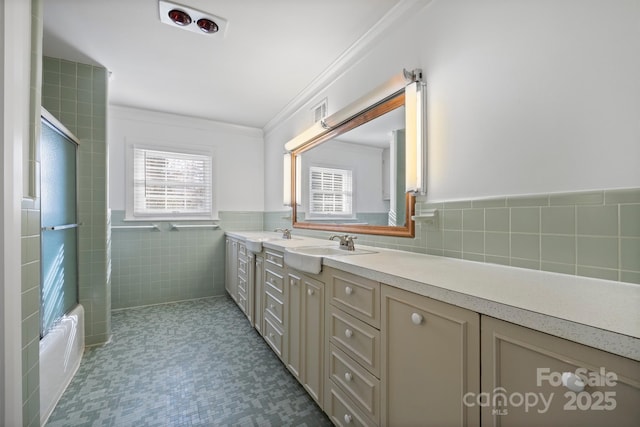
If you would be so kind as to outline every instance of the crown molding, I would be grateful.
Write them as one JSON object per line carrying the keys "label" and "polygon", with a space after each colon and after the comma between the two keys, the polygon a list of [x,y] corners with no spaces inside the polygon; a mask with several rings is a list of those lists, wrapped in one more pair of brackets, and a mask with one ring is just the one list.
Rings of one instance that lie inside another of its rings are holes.
{"label": "crown molding", "polygon": [[429,4],[433,0],[401,0],[391,9],[362,36],[344,52],[328,67],[298,94],[277,114],[264,126],[263,130],[265,135],[277,128],[285,119],[295,113],[313,98],[319,91],[327,86],[339,76],[344,73],[362,59],[375,44],[390,31],[397,28],[396,24],[404,20]]}

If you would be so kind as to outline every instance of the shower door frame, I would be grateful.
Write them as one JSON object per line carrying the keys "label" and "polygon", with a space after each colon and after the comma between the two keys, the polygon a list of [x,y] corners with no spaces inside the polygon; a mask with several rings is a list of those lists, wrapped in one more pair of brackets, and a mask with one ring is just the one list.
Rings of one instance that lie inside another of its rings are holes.
{"label": "shower door frame", "polygon": [[[76,237],[76,256],[75,269],[76,276],[75,299],[76,306],[79,302],[79,285],[80,281],[79,272],[80,244],[80,227],[82,224],[79,220],[79,175],[78,173],[80,140],[65,126],[42,106],[41,108],[41,126],[46,125],[42,122],[46,121],[54,131],[75,144],[75,163],[76,167],[75,174],[75,223],[73,228],[77,228]],[[41,236],[40,253],[40,316],[39,326],[40,332],[40,339],[42,339],[59,319],[58,319],[45,331],[43,314],[44,310],[44,299],[42,294],[43,268],[43,245]],[[41,230],[40,235],[42,236],[45,231],[56,231],[48,227],[41,226]],[[40,217],[42,225],[42,205],[40,208]],[[39,190],[42,191],[41,185]]]}

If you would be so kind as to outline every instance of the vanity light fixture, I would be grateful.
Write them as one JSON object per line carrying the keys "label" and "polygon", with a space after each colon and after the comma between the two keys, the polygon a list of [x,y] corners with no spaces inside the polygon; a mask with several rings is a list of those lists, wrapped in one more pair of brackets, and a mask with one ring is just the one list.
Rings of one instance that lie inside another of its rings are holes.
{"label": "vanity light fixture", "polygon": [[[291,207],[292,205],[292,182],[292,153],[285,153],[283,157],[283,205]],[[301,174],[298,172],[295,177],[296,183],[295,182],[296,195],[295,195],[297,203],[300,204],[301,200]],[[301,158],[299,155],[295,157],[296,166],[295,171],[301,171]]]}
{"label": "vanity light fixture", "polygon": [[161,22],[193,32],[201,34],[219,34],[224,37],[228,24],[226,19],[186,6],[164,0],[159,0],[159,14]]}
{"label": "vanity light fixture", "polygon": [[291,153],[285,153],[283,157],[283,205],[290,207],[292,203],[291,192],[291,179],[292,173],[291,166]]}

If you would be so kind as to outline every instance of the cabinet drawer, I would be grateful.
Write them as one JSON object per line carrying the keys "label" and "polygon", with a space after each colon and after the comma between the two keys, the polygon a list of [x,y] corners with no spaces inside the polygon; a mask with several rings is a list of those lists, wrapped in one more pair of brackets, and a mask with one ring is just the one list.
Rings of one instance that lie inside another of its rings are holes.
{"label": "cabinet drawer", "polygon": [[283,268],[284,266],[284,256],[283,254],[279,252],[275,252],[270,250],[266,250],[265,255],[265,261],[270,264]]}
{"label": "cabinet drawer", "polygon": [[246,245],[242,243],[241,242],[238,246],[238,254],[241,256],[246,256],[247,252],[246,249]]}
{"label": "cabinet drawer", "polygon": [[268,269],[265,269],[265,282],[270,285],[275,289],[282,295],[284,295],[284,279],[283,275]]}
{"label": "cabinet drawer", "polygon": [[247,308],[247,301],[246,296],[239,294],[237,303],[241,310],[246,314]]}
{"label": "cabinet drawer", "polygon": [[329,329],[330,341],[354,359],[378,378],[380,374],[380,331],[361,321],[332,307],[330,308]]}
{"label": "cabinet drawer", "polygon": [[265,334],[264,336],[267,342],[281,359],[283,356],[282,352],[284,345],[284,337],[283,332],[272,323],[269,317],[265,317]]}
{"label": "cabinet drawer", "polygon": [[248,264],[246,259],[239,258],[238,261],[238,276],[241,278],[246,279],[247,277],[247,273],[248,269],[247,268]]}
{"label": "cabinet drawer", "polygon": [[280,326],[284,325],[283,321],[284,317],[284,306],[283,302],[269,292],[269,291],[265,291],[265,311],[272,315],[274,319],[278,322]]}
{"label": "cabinet drawer", "polygon": [[380,400],[379,396],[380,390],[380,380],[368,372],[346,354],[333,345],[330,346],[329,359],[329,373],[330,379],[342,389],[358,406],[366,415],[378,422],[380,410],[379,411]]}
{"label": "cabinet drawer", "polygon": [[340,427],[363,426],[376,426],[377,424],[367,418],[354,404],[334,383],[330,381],[329,398],[325,410],[333,424]]}
{"label": "cabinet drawer", "polygon": [[247,282],[246,278],[239,277],[238,280],[238,295],[243,296],[246,300],[247,294]]}
{"label": "cabinet drawer", "polygon": [[361,320],[378,328],[380,327],[380,283],[349,273],[331,269],[330,289],[330,303]]}

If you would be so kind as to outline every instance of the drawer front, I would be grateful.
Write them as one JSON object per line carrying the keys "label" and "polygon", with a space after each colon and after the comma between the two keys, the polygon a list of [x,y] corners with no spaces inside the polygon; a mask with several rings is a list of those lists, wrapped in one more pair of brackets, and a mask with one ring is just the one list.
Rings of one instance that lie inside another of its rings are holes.
{"label": "drawer front", "polygon": [[274,319],[278,322],[280,326],[284,326],[284,321],[283,323],[284,315],[284,303],[275,296],[268,291],[265,294],[265,311],[272,315]]}
{"label": "drawer front", "polygon": [[284,279],[283,275],[268,269],[265,269],[265,283],[272,286],[273,288],[277,290],[279,294],[284,295]]}
{"label": "drawer front", "polygon": [[265,255],[265,261],[270,264],[272,264],[281,268],[285,267],[284,266],[284,256],[282,253],[269,250],[266,250]]}
{"label": "drawer front", "polygon": [[247,294],[247,281],[245,278],[239,277],[238,280],[238,295],[243,296],[246,300]]}
{"label": "drawer front", "polygon": [[282,350],[284,346],[284,339],[283,332],[272,323],[269,317],[265,317],[265,334],[264,336],[267,342],[281,359],[283,357]]}
{"label": "drawer front", "polygon": [[339,388],[334,383],[330,381],[329,400],[325,409],[330,419],[334,425],[342,427],[361,426],[376,426],[377,424],[367,418]]}
{"label": "drawer front", "polygon": [[248,264],[246,259],[239,258],[238,261],[238,276],[245,279],[247,278]]}
{"label": "drawer front", "polygon": [[380,399],[379,395],[380,391],[380,380],[364,369],[346,354],[335,346],[331,344],[329,356],[329,375],[332,381],[340,387],[358,406],[366,415],[379,423],[380,407]]}
{"label": "drawer front", "polygon": [[239,294],[237,303],[241,310],[246,314],[247,310],[247,301],[246,297],[240,294]]}
{"label": "drawer front", "polygon": [[333,270],[331,275],[330,284],[330,300],[332,304],[361,320],[378,328],[380,327],[380,283],[358,276],[349,273]]}
{"label": "drawer front", "polygon": [[242,243],[241,242],[238,246],[238,254],[241,256],[246,256],[247,252],[246,249],[246,245]]}
{"label": "drawer front", "polygon": [[377,377],[380,377],[380,331],[361,321],[332,307],[330,309],[329,329],[330,339],[336,346],[345,352]]}

